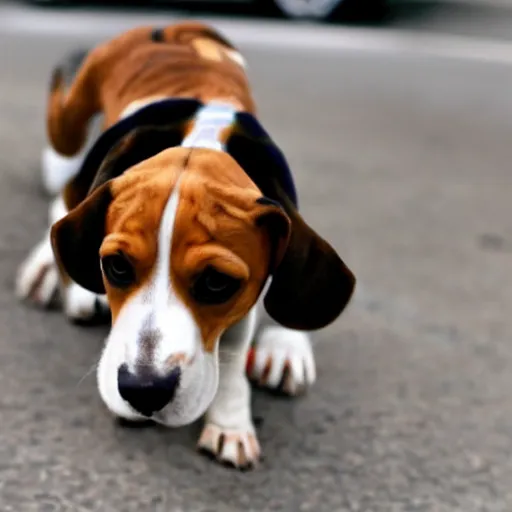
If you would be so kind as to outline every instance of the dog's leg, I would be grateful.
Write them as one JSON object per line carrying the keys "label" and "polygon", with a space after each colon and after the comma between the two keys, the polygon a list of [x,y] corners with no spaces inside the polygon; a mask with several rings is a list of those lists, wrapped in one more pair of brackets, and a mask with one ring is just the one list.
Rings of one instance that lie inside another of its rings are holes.
{"label": "dog's leg", "polygon": [[45,190],[53,196],[61,192],[66,184],[77,174],[85,157],[86,151],[85,144],[90,120],[100,109],[97,91],[97,86],[92,75],[96,59],[86,50],[78,50],[67,55],[53,69],[51,88],[48,101],[47,114],[47,124],[50,143],[43,151],[41,161],[42,179]]}
{"label": "dog's leg", "polygon": [[[108,311],[108,303],[105,296],[98,296],[60,275],[51,245],[49,228],[43,238],[33,249],[18,269],[16,281],[16,294],[22,300],[26,300],[41,308],[49,308],[60,298],[66,316],[71,320],[76,322],[92,320],[98,313]],[[68,213],[63,200],[60,196],[51,203],[49,217],[50,226]]]}
{"label": "dog's leg", "polygon": [[216,457],[217,461],[242,469],[253,466],[258,462],[260,455],[260,449],[251,415],[250,388],[245,372],[245,368],[248,350],[255,332],[257,317],[257,311],[254,307],[245,319],[225,333],[220,343],[219,350],[219,387],[216,395],[206,415],[206,423],[198,443],[198,448]]}
{"label": "dog's leg", "polygon": [[316,380],[316,368],[311,340],[309,333],[294,330],[281,326],[268,317],[266,313],[262,312],[264,319],[257,333],[254,344],[247,362],[247,373],[251,381],[257,385],[266,388],[292,396],[298,395],[306,391]]}

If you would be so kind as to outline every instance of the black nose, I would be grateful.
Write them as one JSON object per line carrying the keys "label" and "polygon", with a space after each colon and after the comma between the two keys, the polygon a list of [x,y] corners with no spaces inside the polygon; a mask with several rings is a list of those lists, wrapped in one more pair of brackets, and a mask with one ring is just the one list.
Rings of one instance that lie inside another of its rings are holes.
{"label": "black nose", "polygon": [[180,380],[181,371],[178,367],[173,369],[168,375],[162,377],[154,374],[135,375],[129,371],[127,365],[123,363],[118,370],[118,387],[121,397],[131,405],[136,411],[145,416],[150,417],[154,413],[161,410],[173,399]]}

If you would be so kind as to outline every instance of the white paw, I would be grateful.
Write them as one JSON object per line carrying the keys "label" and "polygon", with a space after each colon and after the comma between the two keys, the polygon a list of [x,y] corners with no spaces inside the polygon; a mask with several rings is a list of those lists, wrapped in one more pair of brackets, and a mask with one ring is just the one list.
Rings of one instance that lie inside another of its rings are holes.
{"label": "white paw", "polygon": [[41,164],[43,186],[48,194],[55,195],[61,191],[64,187],[78,172],[83,162],[85,155],[84,151],[73,157],[67,157],[59,154],[49,146],[43,150]]}
{"label": "white paw", "polygon": [[271,326],[263,329],[258,336],[247,363],[247,373],[250,380],[263,387],[283,392],[289,395],[298,395],[304,391],[316,381],[316,370],[313,352],[309,336],[305,332],[297,331],[278,326]]}
{"label": "white paw", "polygon": [[20,266],[17,273],[15,286],[17,297],[21,300],[27,300],[40,307],[46,308],[52,305],[58,295],[59,287],[59,276],[49,238],[47,235],[38,245],[34,247],[28,256]]}
{"label": "white paw", "polygon": [[98,316],[98,314],[108,312],[108,302],[105,296],[98,295],[83,288],[75,283],[71,283],[64,289],[63,296],[63,305],[65,314],[70,320],[80,322],[87,322]]}
{"label": "white paw", "polygon": [[198,449],[210,455],[214,456],[216,460],[224,464],[240,469],[248,469],[256,466],[261,456],[261,449],[254,430],[251,426],[244,430],[232,429],[224,428],[212,423],[207,423],[204,428],[198,442]]}

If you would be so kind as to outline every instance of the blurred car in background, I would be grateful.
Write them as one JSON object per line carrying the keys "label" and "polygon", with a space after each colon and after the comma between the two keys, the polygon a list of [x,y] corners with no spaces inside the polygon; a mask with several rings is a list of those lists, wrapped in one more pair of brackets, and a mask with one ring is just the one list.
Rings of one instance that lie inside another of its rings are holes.
{"label": "blurred car in background", "polygon": [[78,4],[83,5],[92,4],[111,7],[140,6],[159,6],[166,5],[180,7],[195,5],[199,4],[204,7],[212,7],[218,4],[223,4],[224,10],[230,5],[236,5],[239,13],[240,6],[245,5],[256,13],[273,14],[278,14],[290,19],[325,21],[333,18],[338,15],[343,18],[352,19],[372,20],[380,18],[386,10],[387,0],[169,0],[129,1],[106,2],[90,1],[92,2],[69,0],[28,0],[30,4],[49,6],[69,6]]}

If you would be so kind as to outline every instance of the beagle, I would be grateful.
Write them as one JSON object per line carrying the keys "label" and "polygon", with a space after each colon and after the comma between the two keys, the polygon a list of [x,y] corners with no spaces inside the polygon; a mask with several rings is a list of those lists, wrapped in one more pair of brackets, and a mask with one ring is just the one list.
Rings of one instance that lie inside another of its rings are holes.
{"label": "beagle", "polygon": [[[256,109],[246,75],[244,59],[233,45],[209,26],[188,21],[159,29],[148,27],[133,29],[90,50],[69,55],[53,72],[47,110],[47,128],[51,144],[43,153],[42,165],[45,188],[56,196],[50,208],[48,231],[19,268],[16,285],[19,298],[47,308],[58,297],[69,320],[90,321],[101,309],[111,313],[111,326],[97,370],[97,385],[104,404],[116,416],[135,421],[148,419],[172,427],[189,424],[205,414],[205,424],[197,446],[218,460],[238,468],[254,467],[261,455],[251,415],[249,381],[295,396],[315,382],[316,373],[309,331],[320,329],[335,321],[350,300],[356,279],[331,246],[299,215],[295,186],[284,156],[257,119]],[[101,133],[91,147],[87,147],[88,126],[96,114],[104,118]]]}

